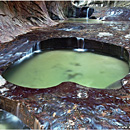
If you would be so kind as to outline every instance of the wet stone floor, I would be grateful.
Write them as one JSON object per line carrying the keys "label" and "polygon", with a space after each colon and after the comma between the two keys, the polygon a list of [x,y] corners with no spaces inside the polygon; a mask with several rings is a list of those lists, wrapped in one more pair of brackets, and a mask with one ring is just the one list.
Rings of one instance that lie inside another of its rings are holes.
{"label": "wet stone floor", "polygon": [[[34,89],[24,88],[10,83],[6,81],[0,77],[1,82],[0,93],[0,107],[5,110],[13,114],[18,116],[21,120],[31,128],[39,129],[37,128],[46,129],[78,129],[82,128],[91,129],[121,129],[130,127],[130,75],[128,74],[123,80],[122,88],[118,89],[100,89],[88,88],[84,86],[79,85],[75,83],[67,82],[61,83],[60,85],[47,89]],[[130,25],[127,21],[127,25],[124,21],[124,23],[94,24],[68,23],[62,23],[52,28],[44,29],[38,29],[34,31],[21,36],[17,37],[14,41],[0,45],[0,74],[11,64],[15,61],[24,56],[32,52],[31,48],[40,41],[55,37],[81,37],[98,41],[110,43],[125,47],[130,53]],[[65,30],[69,28],[71,30]]]}

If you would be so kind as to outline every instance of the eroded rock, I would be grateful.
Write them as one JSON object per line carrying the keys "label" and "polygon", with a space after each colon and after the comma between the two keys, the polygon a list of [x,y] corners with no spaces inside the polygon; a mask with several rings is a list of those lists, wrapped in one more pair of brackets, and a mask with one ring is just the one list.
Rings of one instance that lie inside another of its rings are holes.
{"label": "eroded rock", "polygon": [[100,19],[107,21],[130,21],[130,9],[125,8],[121,7],[115,7],[108,9],[106,12],[105,16],[104,16]]}
{"label": "eroded rock", "polygon": [[[57,86],[47,89],[33,89],[25,88],[6,82],[6,84],[2,86],[1,90],[0,101],[0,107],[15,114],[16,114],[16,108],[18,108],[18,101],[19,103],[19,111],[18,117],[24,121],[28,125],[32,128],[40,128],[52,129],[57,128],[62,129],[60,128],[77,129],[83,128],[92,129],[116,129],[120,128],[124,126],[130,126],[130,113],[129,109],[130,99],[130,76],[128,75],[124,79],[122,88],[118,89],[112,89],[104,90],[88,88],[71,82],[63,83]],[[108,41],[116,45],[126,46],[129,51],[129,44],[125,41],[125,37],[123,36],[125,33],[122,29],[120,32],[112,27],[117,27],[120,25],[115,25],[111,26],[99,24],[100,25],[82,25],[85,30],[79,32],[75,31],[71,32],[57,30],[58,28],[70,26],[71,25],[65,24],[61,24],[54,28],[48,28],[48,30],[40,30],[40,29],[19,37],[15,41],[5,44],[1,44],[1,48],[0,58],[4,60],[4,57],[7,57],[8,64],[1,63],[0,72],[2,73],[11,63],[20,58],[19,56],[24,56],[25,52],[29,51],[31,47],[34,47],[38,40],[43,40],[54,37],[61,37],[65,36],[67,37],[71,36],[82,37],[91,39],[95,39],[99,41],[108,42]],[[103,38],[107,36],[97,37],[100,32],[109,32],[109,33],[113,32],[113,37],[109,36],[107,41]],[[125,27],[126,25],[129,30],[130,27],[125,24],[122,24],[121,27]],[[74,23],[72,26],[77,26],[81,25]],[[122,36],[122,39],[118,39]],[[13,54],[15,57],[14,59]]]}

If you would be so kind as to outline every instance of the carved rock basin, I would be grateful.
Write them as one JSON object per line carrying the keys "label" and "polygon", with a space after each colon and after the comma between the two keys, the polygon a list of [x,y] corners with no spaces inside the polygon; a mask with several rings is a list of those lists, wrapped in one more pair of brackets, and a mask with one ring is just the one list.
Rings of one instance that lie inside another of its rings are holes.
{"label": "carved rock basin", "polygon": [[[98,89],[85,87],[81,85],[77,84],[73,82],[64,82],[54,87],[49,88],[45,89],[36,89],[26,88],[6,82],[8,83],[2,87],[3,92],[1,100],[0,105],[2,109],[7,109],[8,111],[12,111],[12,107],[16,105],[10,105],[16,100],[20,102],[19,107],[19,113],[18,117],[24,121],[30,128],[34,128],[36,129],[40,128],[45,129],[77,129],[81,128],[92,129],[117,129],[125,126],[128,128],[130,124],[129,97],[130,90],[129,89],[129,75],[127,75],[117,84],[121,87],[117,89]],[[66,49],[71,50],[79,48],[83,51],[87,51],[94,52],[105,55],[109,55],[123,60],[129,64],[129,53],[125,48],[111,44],[90,40],[80,38],[70,37],[67,38],[56,38],[45,40],[39,43],[34,45],[31,49],[30,53],[24,57],[22,59],[27,57],[40,50],[44,51],[51,50],[62,50]],[[5,97],[8,98],[5,103]],[[113,85],[110,87],[113,88]]]}
{"label": "carved rock basin", "polygon": [[[129,64],[129,56],[127,50],[122,47],[110,44],[93,41],[88,40],[83,38],[52,38],[54,39],[49,39],[41,42],[35,46],[29,54],[15,62],[15,64],[3,73],[3,77],[8,81],[15,84],[26,87],[33,88],[47,88],[55,86],[63,82],[74,82],[88,87],[101,88],[121,88],[122,83],[120,79],[127,75],[129,71],[128,62]],[[40,52],[43,52],[42,55]],[[24,58],[24,63],[23,61]],[[39,54],[40,53],[40,57]]]}

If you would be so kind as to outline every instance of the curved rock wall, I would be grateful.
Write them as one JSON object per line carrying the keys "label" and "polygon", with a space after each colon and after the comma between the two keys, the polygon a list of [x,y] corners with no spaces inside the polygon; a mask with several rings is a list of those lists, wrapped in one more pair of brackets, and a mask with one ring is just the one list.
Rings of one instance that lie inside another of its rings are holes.
{"label": "curved rock wall", "polygon": [[[56,25],[57,23],[53,21],[50,17],[48,13],[48,9],[46,8],[46,4],[50,4],[50,8],[52,7],[51,2],[49,3],[44,2],[46,1],[16,1],[10,2],[12,1],[7,1],[5,2],[1,1],[0,4],[0,39],[0,43],[4,43],[5,42],[10,41],[16,37],[18,35],[23,34],[32,30],[33,29],[41,27],[44,27]],[[60,2],[55,2],[55,6],[52,9],[52,10],[55,14],[58,13],[58,17],[61,19],[64,19],[65,17],[60,5]]]}
{"label": "curved rock wall", "polygon": [[[28,32],[34,29],[38,28],[42,28],[55,25],[58,23],[53,20],[61,19],[63,20],[67,18],[67,17],[71,17],[75,12],[75,6],[88,6],[94,8],[95,12],[94,10],[93,16],[97,17],[98,18],[102,18],[105,20],[114,20],[119,21],[130,20],[130,15],[129,10],[130,6],[130,2],[126,1],[103,1],[105,0],[97,1],[90,0],[82,1],[82,0],[79,2],[74,0],[72,1],[0,1],[0,43],[2,43],[7,42],[12,40],[17,36]],[[110,15],[112,10],[116,11],[113,13],[119,15],[114,15],[114,17]],[[122,10],[123,8],[124,13],[121,13],[121,17],[118,12],[123,11]],[[120,11],[118,7],[123,7]],[[115,8],[110,9],[108,8],[113,7]],[[125,15],[125,20],[124,18]]]}
{"label": "curved rock wall", "polygon": [[58,20],[62,20],[66,19],[67,14],[68,16],[68,11],[71,15],[72,12],[69,12],[69,9],[72,8],[72,5],[70,1],[46,1],[46,5],[50,16],[52,19],[56,20],[60,19]]}

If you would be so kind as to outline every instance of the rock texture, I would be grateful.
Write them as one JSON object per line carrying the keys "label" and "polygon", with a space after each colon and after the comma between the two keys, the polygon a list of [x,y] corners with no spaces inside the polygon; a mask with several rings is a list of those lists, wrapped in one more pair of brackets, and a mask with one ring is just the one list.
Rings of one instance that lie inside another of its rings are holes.
{"label": "rock texture", "polygon": [[[49,89],[30,89],[15,85],[6,81],[1,77],[0,78],[1,85],[0,88],[0,108],[4,109],[18,116],[25,123],[31,128],[40,129],[62,129],[60,128],[69,129],[78,129],[82,128],[91,129],[112,129],[125,128],[129,129],[130,123],[130,75],[128,74],[122,81],[122,88],[118,89],[109,89],[105,90],[88,88],[71,82],[63,83],[59,85]],[[67,11],[62,11],[66,14],[64,15],[60,12],[61,8],[70,10],[70,7],[63,8],[64,3],[57,2],[58,4],[51,2],[44,2],[46,1],[39,2],[35,1],[19,2],[8,2],[0,1],[0,43],[0,76],[7,69],[9,65],[13,63],[20,58],[29,54],[32,52],[32,47],[34,47],[41,41],[54,37],[80,37],[87,38],[91,40],[96,40],[102,42],[107,42],[124,47],[130,52],[130,23],[125,21],[120,23],[98,24],[62,23],[58,25],[49,17],[50,13],[53,13],[52,18],[55,17],[55,18],[64,19],[67,14]],[[107,6],[96,11],[95,14],[100,17],[104,15],[108,8]],[[53,7],[57,7],[57,11],[55,10],[51,11],[51,9],[47,3],[54,4]],[[27,34],[16,37],[17,35],[27,33]],[[6,42],[16,38],[16,39],[10,42]],[[34,31],[28,32],[33,29],[35,29]],[[51,28],[52,25],[57,25]],[[69,28],[70,31],[66,30]],[[104,10],[104,12],[100,11]]]}
{"label": "rock texture", "polygon": [[[129,20],[129,16],[130,2],[124,1],[95,1],[91,0],[87,1],[87,0],[83,2],[72,1],[1,1],[0,4],[0,43],[2,43],[13,40],[15,37],[21,34],[24,34],[33,30],[37,28],[45,28],[49,26],[53,26],[59,23],[54,21],[55,20],[63,20],[67,18],[67,17],[71,17],[75,15],[76,13],[76,5],[78,8],[83,6],[87,7],[94,8],[94,11],[93,16],[97,18],[102,18],[106,20],[119,20],[123,21],[125,20]],[[119,12],[122,12],[122,6],[124,10],[124,12],[119,15]],[[114,9],[114,16],[109,16],[109,14],[112,14]],[[113,9],[108,9],[111,7]],[[121,7],[120,9],[117,7]]]}
{"label": "rock texture", "polygon": [[[73,8],[70,1],[65,1],[67,2],[61,1],[46,1],[46,5],[48,10],[48,12],[50,16],[53,20],[63,20],[67,18],[66,16],[68,15],[68,12],[70,8]],[[71,12],[69,12],[70,14],[71,16]]]}
{"label": "rock texture", "polygon": [[[1,43],[13,40],[15,37],[21,34],[27,33],[33,29],[40,27],[44,27],[56,25],[57,23],[52,20],[49,15],[47,10],[45,1],[12,1],[14,2],[9,1],[3,2],[5,1],[1,1],[0,4],[0,39],[0,43]],[[59,15],[62,17],[63,13],[62,15]],[[57,6],[57,3],[56,4]],[[60,14],[60,11],[59,12]]]}
{"label": "rock texture", "polygon": [[[51,88],[47,89],[30,89],[15,85],[7,82],[0,87],[0,107],[16,115],[26,124],[31,128],[39,129],[37,128],[46,129],[78,129],[82,128],[93,129],[116,129],[125,127],[129,129],[130,123],[130,109],[129,111],[130,103],[130,76],[128,75],[122,80],[123,86],[119,89],[107,89],[105,90],[88,88],[84,86],[79,85],[75,83],[67,82]],[[102,42],[107,42],[124,47],[130,52],[130,40],[126,35],[130,34],[130,27],[128,23],[113,24],[115,23],[107,24],[88,24],[72,23],[71,25],[68,23],[63,23],[56,26],[52,28],[44,29],[38,29],[25,35],[17,37],[17,39],[11,42],[4,44],[0,44],[0,74],[12,63],[17,60],[21,57],[26,55],[32,52],[31,48],[39,42],[53,37],[82,37],[87,38],[91,40],[96,40]],[[113,34],[111,36],[107,35],[102,35],[102,38],[98,35],[104,32],[105,33]],[[72,28],[72,30],[70,31],[59,30],[59,29]]]}
{"label": "rock texture", "polygon": [[101,17],[101,20],[110,21],[130,21],[130,9],[128,9],[120,7],[114,7],[109,9],[105,12],[104,16]]}
{"label": "rock texture", "polygon": [[93,16],[95,16],[97,18],[101,18],[102,20],[111,21],[129,21],[130,19],[130,2],[128,1],[122,1],[114,0],[116,1],[102,0],[97,1],[99,0],[94,1],[96,0],[86,0],[82,2],[76,3],[78,7],[79,6],[86,6],[91,7],[95,9]]}

